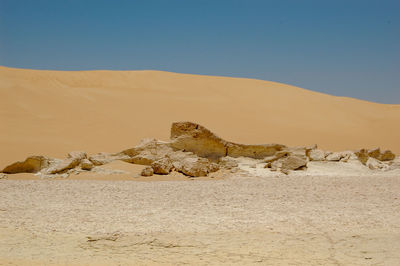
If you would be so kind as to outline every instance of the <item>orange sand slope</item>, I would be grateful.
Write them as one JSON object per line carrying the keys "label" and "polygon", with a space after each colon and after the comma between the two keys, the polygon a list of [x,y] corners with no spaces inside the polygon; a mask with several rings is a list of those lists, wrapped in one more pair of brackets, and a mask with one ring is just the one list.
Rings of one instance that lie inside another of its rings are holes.
{"label": "orange sand slope", "polygon": [[400,153],[400,105],[383,105],[349,98],[337,97],[274,82],[239,78],[216,77],[173,73],[157,71],[78,71],[74,72],[29,70],[0,67],[0,168],[13,161],[24,159],[27,155],[39,154],[63,158],[67,152],[74,150],[84,150],[90,153],[103,151],[112,152],[135,146],[142,138],[154,137],[161,139],[169,139],[169,126],[175,121],[191,121],[202,124],[225,139],[241,143],[280,143],[292,146],[297,145],[307,145],[316,143],[324,149],[341,150],[361,148],[378,147]]}

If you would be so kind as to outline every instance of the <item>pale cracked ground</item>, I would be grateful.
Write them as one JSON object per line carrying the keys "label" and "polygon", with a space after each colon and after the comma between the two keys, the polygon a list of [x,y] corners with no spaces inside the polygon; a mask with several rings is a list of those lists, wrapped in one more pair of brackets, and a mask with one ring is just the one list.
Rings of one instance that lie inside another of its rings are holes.
{"label": "pale cracked ground", "polygon": [[311,177],[307,176],[267,177],[237,177],[222,180],[202,181],[162,181],[156,182],[65,180],[0,180],[0,265],[116,265],[181,264],[208,265],[212,264],[267,265],[400,265],[400,176]]}

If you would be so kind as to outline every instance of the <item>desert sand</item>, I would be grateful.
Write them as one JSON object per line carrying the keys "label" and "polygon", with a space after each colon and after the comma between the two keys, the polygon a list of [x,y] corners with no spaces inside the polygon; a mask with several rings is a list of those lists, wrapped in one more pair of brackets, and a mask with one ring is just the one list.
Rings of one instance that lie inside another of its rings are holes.
{"label": "desert sand", "polygon": [[[157,71],[82,71],[76,72],[28,70],[0,67],[0,169],[13,162],[23,160],[29,155],[43,155],[53,158],[65,158],[67,153],[76,150],[85,150],[89,155],[100,152],[118,152],[135,147],[143,137],[169,140],[171,123],[177,121],[193,121],[206,126],[225,139],[245,144],[280,143],[290,146],[318,145],[323,150],[348,151],[344,153],[325,153],[323,161],[314,160],[305,148],[287,148],[290,153],[287,158],[275,158],[276,162],[292,157],[302,157],[307,167],[296,167],[288,172],[275,170],[262,158],[239,157],[228,159],[237,163],[236,167],[220,169],[203,177],[190,178],[181,171],[173,171],[166,175],[140,176],[145,166],[117,160],[96,166],[90,171],[67,169],[69,175],[45,175],[29,173],[0,174],[0,265],[301,265],[400,265],[400,158],[385,160],[369,158],[376,166],[366,163],[349,150],[378,147],[400,153],[400,105],[387,105],[327,95],[279,83],[258,80],[181,74]],[[190,157],[186,150],[199,147],[191,138],[175,140],[160,145],[162,151],[173,145],[184,145],[175,153]],[[203,154],[216,145],[206,135],[198,151]],[[149,154],[121,153],[129,160],[142,159]],[[48,169],[74,159],[52,161]],[[328,159],[328,155],[341,155],[336,159]],[[83,167],[81,159],[75,167]],[[200,139],[195,131],[195,142]],[[154,161],[160,157],[155,152]],[[274,156],[283,151],[276,150]]]}
{"label": "desert sand", "polygon": [[254,177],[231,175],[229,179],[209,181],[171,181],[149,182],[76,180],[0,180],[0,264],[12,265],[222,265],[398,265],[400,261],[400,188],[399,176],[318,176]]}
{"label": "desert sand", "polygon": [[117,152],[135,145],[143,138],[152,137],[163,140],[168,140],[170,124],[176,121],[193,121],[211,129],[220,136],[235,142],[252,144],[261,143],[280,143],[291,146],[318,144],[324,150],[348,150],[379,147],[400,153],[400,106],[379,104],[348,98],[336,97],[274,82],[240,78],[215,77],[154,71],[47,71],[16,69],[0,67],[0,168],[12,162],[23,159],[30,155],[43,155],[61,158],[68,152],[75,150],[83,150],[89,153],[102,152]]}

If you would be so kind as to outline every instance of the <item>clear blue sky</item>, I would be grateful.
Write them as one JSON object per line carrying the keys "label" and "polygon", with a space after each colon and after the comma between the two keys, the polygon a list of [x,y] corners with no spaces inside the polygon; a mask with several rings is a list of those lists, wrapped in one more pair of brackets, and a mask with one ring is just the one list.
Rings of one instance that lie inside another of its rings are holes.
{"label": "clear blue sky", "polygon": [[269,1],[245,0],[239,1],[165,0],[119,1],[89,0],[49,1],[0,0],[0,65],[23,68],[66,70],[78,70],[101,69],[125,70],[151,69],[187,73],[255,78],[286,83],[334,95],[354,97],[379,102],[400,104],[400,1],[364,0]]}

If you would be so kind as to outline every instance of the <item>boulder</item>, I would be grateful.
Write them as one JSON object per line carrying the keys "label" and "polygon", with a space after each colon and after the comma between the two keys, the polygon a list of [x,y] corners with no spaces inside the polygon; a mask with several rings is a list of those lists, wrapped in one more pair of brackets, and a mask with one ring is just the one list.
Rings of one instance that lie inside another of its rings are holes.
{"label": "boulder", "polygon": [[396,155],[392,152],[390,150],[386,150],[380,154],[379,160],[382,161],[390,161],[395,159]]}
{"label": "boulder", "polygon": [[340,152],[331,152],[327,154],[325,158],[326,161],[339,161],[343,158],[343,154]]}
{"label": "boulder", "polygon": [[366,165],[367,167],[372,170],[383,169],[381,170],[389,169],[389,166],[384,163],[372,157],[371,157],[367,160]]}
{"label": "boulder", "polygon": [[3,173],[0,173],[0,179],[6,179],[7,177],[7,175]]}
{"label": "boulder", "polygon": [[173,165],[176,170],[188,176],[193,177],[197,177],[206,176],[210,173],[217,171],[220,167],[216,164],[211,162],[207,159],[206,158],[194,157],[188,157],[180,161],[177,161],[173,162]]}
{"label": "boulder", "polygon": [[173,153],[174,149],[170,147],[169,143],[161,141],[154,139],[143,139],[138,145],[133,148],[122,151],[119,155],[126,157],[122,160],[131,163],[145,165],[150,165],[156,161],[164,158],[168,155]]}
{"label": "boulder", "polygon": [[366,165],[367,162],[369,158],[368,151],[365,149],[361,149],[357,151],[355,151],[355,153],[358,159],[362,164]]}
{"label": "boulder", "polygon": [[80,166],[82,170],[85,170],[90,171],[94,166],[92,162],[91,161],[87,159],[83,159],[82,161],[81,159]]}
{"label": "boulder", "polygon": [[342,157],[340,160],[340,162],[348,162],[350,160],[357,160],[357,156],[353,153],[355,152],[349,151],[343,151],[342,153],[341,151]]}
{"label": "boulder", "polygon": [[318,149],[315,149],[311,150],[308,154],[308,158],[309,156],[310,161],[324,161],[325,159],[325,152],[322,150]]}
{"label": "boulder", "polygon": [[307,161],[304,157],[293,155],[291,155],[281,159],[281,167],[280,167],[282,172],[286,172],[290,170],[297,170],[301,168],[306,167],[307,163]]}
{"label": "boulder", "polygon": [[369,158],[373,158],[380,161],[391,161],[395,159],[395,154],[389,150],[387,150],[383,152],[381,152],[379,148],[376,148],[374,149],[369,150],[365,149],[361,149],[355,152],[356,155],[359,161],[365,165],[366,165],[367,162]]}
{"label": "boulder", "polygon": [[67,170],[72,169],[76,167],[80,164],[81,160],[78,158],[68,158],[64,160],[59,160],[52,162],[52,164],[47,168],[43,170],[43,174],[51,175],[65,172]]}
{"label": "boulder", "polygon": [[307,159],[305,156],[293,154],[288,155],[272,162],[268,163],[267,162],[266,168],[271,168],[272,171],[280,171],[283,173],[287,174],[292,170],[299,170],[304,168],[307,167]]}
{"label": "boulder", "polygon": [[152,167],[155,174],[160,174],[164,175],[168,174],[172,171],[173,167],[172,163],[171,163],[170,159],[166,158],[163,158],[152,163],[151,166]]}
{"label": "boulder", "polygon": [[371,149],[367,151],[369,157],[371,157],[375,159],[379,160],[380,154],[381,156],[380,148],[374,148],[376,149]]}
{"label": "boulder", "polygon": [[25,161],[20,162],[16,162],[6,167],[1,171],[4,173],[10,174],[21,173],[36,173],[49,166],[49,158],[42,156],[30,156],[25,159]]}
{"label": "boulder", "polygon": [[154,171],[152,167],[148,166],[144,168],[141,173],[141,176],[147,176],[145,177],[149,176],[152,176],[154,173]]}

